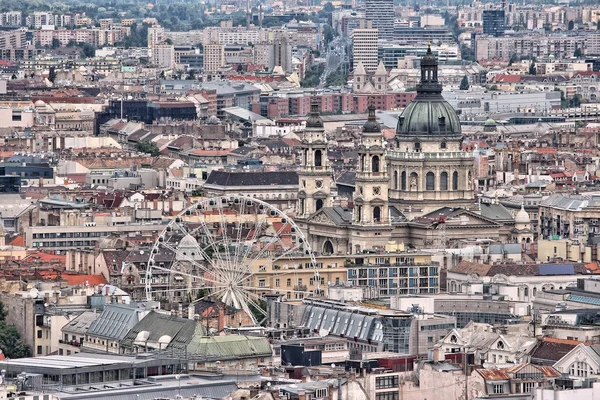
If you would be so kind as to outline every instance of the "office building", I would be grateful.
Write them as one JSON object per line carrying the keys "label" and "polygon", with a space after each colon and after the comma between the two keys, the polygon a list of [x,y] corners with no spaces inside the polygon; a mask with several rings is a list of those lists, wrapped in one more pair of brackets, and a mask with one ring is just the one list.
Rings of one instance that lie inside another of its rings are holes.
{"label": "office building", "polygon": [[483,10],[483,33],[491,36],[498,37],[503,36],[505,29],[505,14],[504,10]]}
{"label": "office building", "polygon": [[366,19],[372,22],[372,27],[379,30],[379,38],[386,40],[392,40],[394,32],[394,22],[395,18],[394,11],[394,4],[393,0],[366,0]]}
{"label": "office building", "polygon": [[367,73],[372,73],[377,69],[378,61],[378,29],[355,29],[352,34],[353,62],[353,70],[357,69],[359,63],[362,63]]}

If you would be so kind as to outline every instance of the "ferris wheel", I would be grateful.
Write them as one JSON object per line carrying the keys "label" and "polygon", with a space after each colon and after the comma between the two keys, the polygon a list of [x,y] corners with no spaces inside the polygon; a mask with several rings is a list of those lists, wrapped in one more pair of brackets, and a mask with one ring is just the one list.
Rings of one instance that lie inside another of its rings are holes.
{"label": "ferris wheel", "polygon": [[152,248],[145,274],[146,299],[187,303],[191,306],[197,302],[206,300],[219,301],[230,307],[244,311],[255,324],[259,322],[257,315],[268,316],[262,301],[267,294],[280,294],[289,299],[300,299],[311,294],[319,294],[321,281],[315,258],[305,237],[294,221],[273,206],[255,198],[240,196],[224,196],[202,200],[188,207],[171,220],[159,235]]}

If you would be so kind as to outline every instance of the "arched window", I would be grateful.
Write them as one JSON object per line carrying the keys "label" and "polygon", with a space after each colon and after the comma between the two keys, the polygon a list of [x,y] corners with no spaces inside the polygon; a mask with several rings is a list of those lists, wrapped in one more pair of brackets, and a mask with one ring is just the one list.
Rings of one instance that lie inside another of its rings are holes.
{"label": "arched window", "polygon": [[435,190],[435,174],[432,172],[428,172],[426,175],[426,190],[430,191]]}
{"label": "arched window", "polygon": [[440,175],[440,190],[448,190],[448,176],[447,172],[442,172]]}
{"label": "arched window", "polygon": [[323,206],[323,200],[321,199],[317,199],[316,202],[316,209],[317,211],[321,209]]}
{"label": "arched window", "polygon": [[371,172],[375,173],[379,173],[380,172],[379,157],[375,155],[372,158]]}
{"label": "arched window", "polygon": [[537,292],[537,288],[535,286],[532,291],[533,296],[535,297]]}
{"label": "arched window", "polygon": [[528,287],[525,287],[524,290],[524,296],[527,297],[529,296],[529,291]]}
{"label": "arched window", "polygon": [[407,176],[406,171],[402,171],[401,176],[401,190],[406,190],[406,184],[407,186],[406,180]]}
{"label": "arched window", "polygon": [[570,376],[579,377],[587,377],[593,373],[593,369],[591,367],[587,362],[583,361],[577,361],[573,363],[572,363],[569,369],[569,374]]}
{"label": "arched window", "polygon": [[456,171],[454,171],[452,177],[452,190],[458,190],[458,172]]}
{"label": "arched window", "polygon": [[376,222],[380,222],[381,220],[381,211],[380,207],[377,206],[373,208],[373,221]]}
{"label": "arched window", "polygon": [[315,167],[321,167],[322,165],[322,154],[321,150],[316,150],[314,154],[314,163]]}
{"label": "arched window", "polygon": [[333,246],[331,241],[330,240],[326,240],[323,246],[323,253],[326,254],[333,254],[334,252]]}
{"label": "arched window", "polygon": [[500,340],[497,344],[497,349],[502,350],[504,349],[504,343],[501,341]]}
{"label": "arched window", "polygon": [[393,185],[394,189],[398,189],[398,172],[396,171],[394,171],[393,176]]}

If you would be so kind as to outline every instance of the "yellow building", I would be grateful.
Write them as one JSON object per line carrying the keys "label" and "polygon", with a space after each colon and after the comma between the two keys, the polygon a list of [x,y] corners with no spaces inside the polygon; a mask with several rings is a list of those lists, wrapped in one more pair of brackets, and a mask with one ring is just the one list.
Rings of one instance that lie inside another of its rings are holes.
{"label": "yellow building", "polygon": [[[295,258],[283,259],[273,262],[269,259],[258,260],[250,267],[252,272],[248,285],[261,295],[274,294],[284,294],[289,299],[301,299],[318,289],[326,291],[327,286],[346,283],[361,287],[378,287],[380,297],[400,294],[439,293],[439,279],[440,271],[439,264],[431,260],[431,254],[427,253],[407,252],[392,253],[316,256],[317,266],[316,270],[310,267],[311,262],[308,256]],[[317,271],[319,281],[314,280]]]}

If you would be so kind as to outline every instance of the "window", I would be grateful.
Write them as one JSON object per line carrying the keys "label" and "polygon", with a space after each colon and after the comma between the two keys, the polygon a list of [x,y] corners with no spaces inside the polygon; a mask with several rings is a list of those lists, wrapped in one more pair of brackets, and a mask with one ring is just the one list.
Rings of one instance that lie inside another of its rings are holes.
{"label": "window", "polygon": [[570,374],[571,376],[580,377],[584,377],[584,378],[593,373],[592,369],[588,363],[584,361],[578,361],[571,364],[570,369]]}
{"label": "window", "polygon": [[376,397],[375,400],[399,400],[399,392],[397,391],[391,391],[387,392],[384,392],[376,393]]}
{"label": "window", "polygon": [[426,190],[430,191],[435,190],[435,174],[432,172],[428,172],[426,175]]}
{"label": "window", "polygon": [[529,393],[533,390],[532,389],[536,387],[536,382],[523,382],[523,393]]}
{"label": "window", "polygon": [[403,171],[401,174],[401,190],[406,190],[406,180],[407,176],[406,171]]}
{"label": "window", "polygon": [[456,171],[454,171],[452,177],[452,190],[458,190],[458,172]]}
{"label": "window", "polygon": [[376,377],[376,389],[382,389],[395,388],[399,386],[399,378],[398,374],[393,376],[388,376]]}
{"label": "window", "polygon": [[289,277],[286,282],[286,284],[289,288],[291,285],[291,280]]}
{"label": "window", "polygon": [[398,172],[396,171],[394,171],[393,176],[393,185],[394,189],[398,189]]}
{"label": "window", "polygon": [[275,280],[275,287],[280,287],[280,280],[281,279],[277,278]]}
{"label": "window", "polygon": [[372,159],[372,166],[371,171],[374,173],[378,173],[380,172],[379,161],[379,157],[377,156],[373,156]]}
{"label": "window", "polygon": [[447,172],[442,172],[440,176],[440,190],[448,190],[448,176]]}
{"label": "window", "polygon": [[42,337],[42,330],[38,330],[37,333],[37,338],[41,339]]}
{"label": "window", "polygon": [[42,346],[37,346],[37,350],[36,354],[39,355],[41,355],[43,352]]}
{"label": "window", "polygon": [[493,387],[493,393],[496,394],[500,394],[504,393],[504,385],[500,384],[494,384]]}
{"label": "window", "polygon": [[264,279],[260,279],[259,281],[259,285],[257,286],[261,287],[265,287],[265,281]]}

